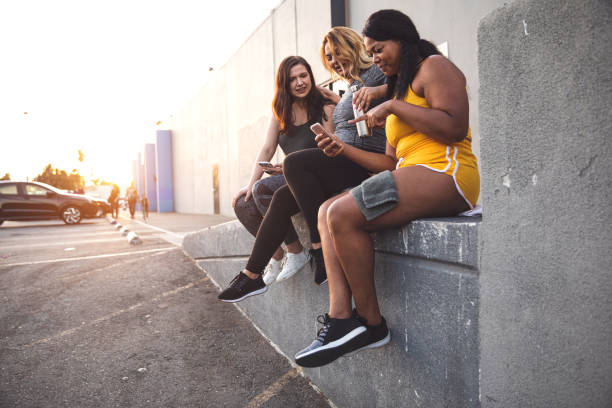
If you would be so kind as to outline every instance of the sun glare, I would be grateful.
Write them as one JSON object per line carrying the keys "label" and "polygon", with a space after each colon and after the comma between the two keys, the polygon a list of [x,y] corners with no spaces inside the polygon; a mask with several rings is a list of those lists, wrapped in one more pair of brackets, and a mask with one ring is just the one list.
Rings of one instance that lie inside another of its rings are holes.
{"label": "sun glare", "polygon": [[[0,177],[8,172],[14,180],[32,179],[48,165],[70,172],[76,168],[86,180],[101,179],[126,187],[132,179],[132,163],[144,149],[144,144],[155,142],[155,124],[163,121],[186,105],[204,84],[210,74],[211,67],[220,68],[281,0],[221,2],[203,1],[160,2],[111,0],[101,3],[64,0],[52,1],[40,0],[29,2],[8,2],[3,5],[0,17],[0,48],[4,60],[12,62],[0,65]],[[84,153],[83,162],[78,161],[78,149]],[[226,24],[230,15],[232,24]],[[214,38],[224,41],[209,41]]]}

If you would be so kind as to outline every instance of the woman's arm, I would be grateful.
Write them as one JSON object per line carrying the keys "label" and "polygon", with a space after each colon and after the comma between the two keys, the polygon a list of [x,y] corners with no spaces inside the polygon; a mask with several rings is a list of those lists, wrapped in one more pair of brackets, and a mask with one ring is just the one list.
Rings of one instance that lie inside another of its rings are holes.
{"label": "woman's arm", "polygon": [[327,155],[331,157],[342,155],[361,166],[374,173],[377,173],[386,170],[393,170],[396,164],[395,149],[387,143],[385,154],[370,152],[360,149],[344,143],[334,135],[330,136],[323,134],[318,134],[315,140],[322,151]]}
{"label": "woman's arm", "polygon": [[353,94],[353,104],[359,106],[364,112],[368,110],[373,100],[384,98],[386,94],[387,90],[387,84],[383,84],[378,86],[370,87],[365,86],[361,88]]}
{"label": "woman's arm", "polygon": [[469,105],[467,95],[465,78],[459,69],[446,58],[439,56],[433,56],[426,59],[413,82],[413,91],[419,94],[423,94],[430,108],[424,108],[399,100],[394,99],[385,102],[371,110],[357,120],[367,119],[369,127],[383,127],[388,114],[395,114],[398,118],[429,137],[443,144],[450,144],[462,141],[467,135],[469,116]]}
{"label": "woman's arm", "polygon": [[267,131],[264,143],[255,161],[249,183],[238,191],[233,200],[232,205],[234,207],[238,199],[243,195],[245,195],[245,201],[249,200],[252,194],[252,186],[263,176],[263,168],[256,163],[262,161],[269,161],[273,156],[276,151],[278,144],[278,137],[280,126],[276,118],[272,115]]}
{"label": "woman's arm", "polygon": [[395,150],[387,141],[385,154],[370,152],[360,149],[350,145],[344,144],[344,148],[341,152],[345,157],[373,173],[377,173],[386,170],[391,170],[395,169],[396,163]]}
{"label": "woman's arm", "polygon": [[337,104],[340,100],[341,98],[340,96],[329,89],[327,87],[317,86],[324,97],[330,100],[333,104]]}
{"label": "woman's arm", "polygon": [[323,110],[325,115],[324,114],[325,119],[322,119],[322,123],[323,127],[330,133],[333,133],[335,130],[335,125],[333,122],[332,118],[334,109],[335,109],[335,105],[329,104],[324,106]]}

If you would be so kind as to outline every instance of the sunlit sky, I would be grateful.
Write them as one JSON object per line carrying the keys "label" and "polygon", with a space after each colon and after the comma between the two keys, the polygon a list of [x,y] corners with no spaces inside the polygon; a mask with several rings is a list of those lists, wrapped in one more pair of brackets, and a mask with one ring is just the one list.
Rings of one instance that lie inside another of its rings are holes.
{"label": "sunlit sky", "polygon": [[[69,172],[76,167],[85,178],[100,178],[126,186],[131,179],[131,162],[143,148],[144,143],[154,142],[156,122],[164,120],[185,105],[206,82],[209,68],[219,69],[282,0],[197,1],[193,0],[107,0],[103,1],[83,0],[1,0],[0,8],[0,177],[8,172],[13,180],[33,179],[49,163]],[[78,149],[84,152],[84,163],[78,161]]]}

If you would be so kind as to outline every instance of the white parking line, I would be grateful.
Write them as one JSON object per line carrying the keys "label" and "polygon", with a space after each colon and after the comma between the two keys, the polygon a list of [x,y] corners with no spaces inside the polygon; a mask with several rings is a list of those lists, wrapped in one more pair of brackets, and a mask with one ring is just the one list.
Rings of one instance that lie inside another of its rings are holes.
{"label": "white parking line", "polygon": [[90,256],[79,257],[58,259],[38,261],[26,262],[15,263],[9,264],[0,264],[0,268],[15,266],[32,265],[39,264],[52,263],[73,261],[82,260],[104,258],[123,256],[126,256],[134,254],[138,254],[155,252],[169,250],[177,248],[173,246],[174,247],[168,247],[153,249],[137,251],[126,252],[111,254],[96,255]]}
{"label": "white parking line", "polygon": [[[158,230],[158,231],[178,237],[183,238],[184,234],[183,235],[160,228],[146,223],[135,219],[133,219],[120,215],[119,218],[122,218],[132,223],[137,223],[152,229]],[[121,224],[124,225],[126,224]]]}
{"label": "white parking line", "polygon": [[[26,241],[36,241],[47,240],[56,236],[61,235],[56,232],[52,234],[42,234],[38,231],[35,236],[22,236],[22,235],[3,237],[5,236],[0,237],[0,244],[6,242],[10,243]],[[84,231],[82,232],[71,232],[69,237],[82,237],[84,238],[89,236],[96,237],[103,235],[116,235],[116,231],[108,231],[108,227],[106,225],[105,231],[89,232]]]}
{"label": "white parking line", "polygon": [[[60,246],[76,245],[96,243],[100,243],[118,241],[125,241],[125,237],[114,237],[116,238],[96,239],[85,240],[71,241],[49,242],[43,243],[32,243],[28,244],[16,245],[3,246],[2,249],[16,249],[23,248],[27,249],[37,247]],[[115,235],[117,234],[115,231]]]}

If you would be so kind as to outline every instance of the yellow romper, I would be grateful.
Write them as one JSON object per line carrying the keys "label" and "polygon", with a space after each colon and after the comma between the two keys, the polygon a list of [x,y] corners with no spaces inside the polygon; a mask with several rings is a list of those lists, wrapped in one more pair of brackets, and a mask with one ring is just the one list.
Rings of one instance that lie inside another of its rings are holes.
{"label": "yellow romper", "polygon": [[[469,127],[466,137],[463,141],[449,145],[443,144],[414,129],[395,115],[391,114],[386,118],[386,134],[388,143],[396,149],[396,156],[398,160],[397,168],[420,165],[437,172],[441,172],[452,176],[459,193],[466,201],[472,210],[478,199],[480,188],[480,182],[477,161],[471,149],[471,133]],[[425,99],[415,94],[410,86],[404,101],[411,104],[426,108],[430,108]]]}

